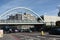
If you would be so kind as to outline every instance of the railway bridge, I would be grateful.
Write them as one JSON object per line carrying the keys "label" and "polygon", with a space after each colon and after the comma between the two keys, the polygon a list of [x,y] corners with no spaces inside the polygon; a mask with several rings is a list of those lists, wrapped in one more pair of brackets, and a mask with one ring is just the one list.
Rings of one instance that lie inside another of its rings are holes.
{"label": "railway bridge", "polygon": [[[40,17],[40,15],[39,15],[35,12],[34,11],[28,8],[25,7],[16,7],[16,8],[12,8],[12,9],[7,10],[7,11],[0,15],[0,27],[2,27],[2,26],[12,26],[12,27],[16,27],[20,29],[29,29],[30,27],[33,27],[36,26],[39,27],[44,24],[44,22],[43,19]],[[31,12],[32,15],[34,15],[36,18],[40,18],[39,22],[37,21],[37,19],[34,20],[16,20],[14,19],[14,20],[9,20],[7,19],[9,15],[12,15],[12,14],[14,15],[13,13],[16,13],[19,12],[19,11],[16,10],[22,10],[23,12],[21,13],[28,12],[28,13]],[[14,12],[11,12],[14,11]],[[25,9],[23,10],[23,9]],[[28,12],[28,11],[30,11]]]}

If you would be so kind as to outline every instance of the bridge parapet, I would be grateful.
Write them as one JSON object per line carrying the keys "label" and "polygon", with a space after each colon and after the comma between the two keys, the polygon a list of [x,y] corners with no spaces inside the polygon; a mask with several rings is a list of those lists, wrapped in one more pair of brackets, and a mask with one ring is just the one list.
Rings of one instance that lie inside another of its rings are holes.
{"label": "bridge parapet", "polygon": [[0,20],[0,23],[41,23],[43,22],[38,22],[34,20],[33,21],[31,20]]}

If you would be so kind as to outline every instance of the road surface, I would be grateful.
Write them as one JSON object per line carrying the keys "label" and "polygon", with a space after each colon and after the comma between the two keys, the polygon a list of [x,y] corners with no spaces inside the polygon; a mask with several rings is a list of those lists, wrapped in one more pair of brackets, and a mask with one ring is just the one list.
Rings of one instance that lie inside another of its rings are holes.
{"label": "road surface", "polygon": [[0,40],[60,40],[60,36],[58,35],[49,35],[41,36],[40,33],[14,33],[10,34],[4,34],[4,37],[2,38],[0,38]]}

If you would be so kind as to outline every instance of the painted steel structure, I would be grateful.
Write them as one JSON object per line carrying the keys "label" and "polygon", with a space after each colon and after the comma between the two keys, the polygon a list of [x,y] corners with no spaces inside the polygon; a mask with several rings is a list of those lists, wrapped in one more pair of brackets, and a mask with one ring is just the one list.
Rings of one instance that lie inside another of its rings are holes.
{"label": "painted steel structure", "polygon": [[18,9],[25,9],[30,11],[34,13],[32,14],[34,14],[40,18],[42,22],[44,22],[42,18],[41,19],[40,15],[37,14],[37,13],[30,9],[25,7],[18,7],[10,9],[9,10],[0,15],[0,18],[8,14],[10,13],[8,12]]}

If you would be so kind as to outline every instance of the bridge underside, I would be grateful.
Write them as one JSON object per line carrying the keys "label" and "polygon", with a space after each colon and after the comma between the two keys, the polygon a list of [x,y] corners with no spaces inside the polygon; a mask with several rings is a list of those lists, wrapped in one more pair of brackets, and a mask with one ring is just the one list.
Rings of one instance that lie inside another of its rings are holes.
{"label": "bridge underside", "polygon": [[8,26],[9,27],[17,27],[19,29],[27,29],[35,27],[37,27],[41,28],[44,24],[0,24],[0,28]]}

